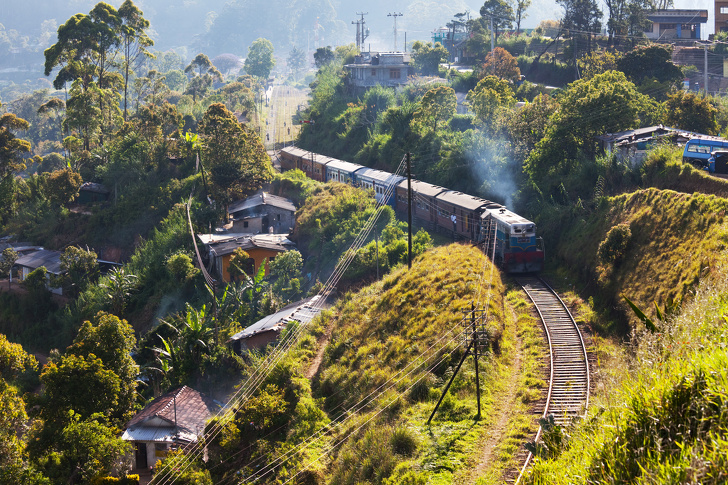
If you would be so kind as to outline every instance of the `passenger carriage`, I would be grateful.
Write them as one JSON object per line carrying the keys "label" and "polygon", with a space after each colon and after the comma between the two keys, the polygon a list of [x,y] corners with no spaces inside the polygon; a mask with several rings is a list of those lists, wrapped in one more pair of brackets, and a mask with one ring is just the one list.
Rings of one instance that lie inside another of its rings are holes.
{"label": "passenger carriage", "polygon": [[280,150],[278,155],[281,166],[281,170],[284,171],[298,169],[303,170],[302,165],[302,161],[303,157],[310,156],[311,152],[293,146],[285,147]]}
{"label": "passenger carriage", "polygon": [[395,187],[406,178],[396,175],[384,171],[363,167],[355,172],[355,184],[360,187],[370,189],[374,191],[375,198],[377,202],[387,204],[394,207],[396,198]]}
{"label": "passenger carriage", "polygon": [[335,159],[331,159],[326,165],[326,181],[336,181],[353,185],[355,180],[355,176],[354,173],[358,170],[365,167],[361,165]]}
{"label": "passenger carriage", "polygon": [[446,230],[454,233],[455,237],[473,240],[480,240],[480,216],[483,212],[487,204],[492,204],[492,202],[457,191],[447,190],[442,192],[435,197],[436,202],[437,222],[438,226]]}
{"label": "passenger carriage", "polygon": [[[436,202],[435,197],[446,189],[442,187],[412,179],[411,183],[413,195],[412,206],[412,217],[424,226],[431,229],[435,227],[437,223]],[[395,209],[401,216],[406,218],[408,211],[408,181],[405,179],[396,186],[396,202]]]}

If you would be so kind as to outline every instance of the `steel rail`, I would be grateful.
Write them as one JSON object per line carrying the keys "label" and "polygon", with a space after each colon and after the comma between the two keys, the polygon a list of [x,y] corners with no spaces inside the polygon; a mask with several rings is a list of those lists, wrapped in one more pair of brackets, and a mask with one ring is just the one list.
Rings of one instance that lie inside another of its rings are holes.
{"label": "steel rail", "polygon": [[[549,348],[550,374],[548,391],[542,419],[553,413],[556,424],[567,425],[573,418],[585,416],[589,403],[590,378],[588,358],[582,334],[567,307],[555,291],[546,283],[538,277],[522,277],[516,279],[534,305],[541,319],[546,335]],[[520,482],[533,456],[530,451],[515,483],[516,485]],[[536,435],[535,442],[539,440],[543,431],[540,425]]]}

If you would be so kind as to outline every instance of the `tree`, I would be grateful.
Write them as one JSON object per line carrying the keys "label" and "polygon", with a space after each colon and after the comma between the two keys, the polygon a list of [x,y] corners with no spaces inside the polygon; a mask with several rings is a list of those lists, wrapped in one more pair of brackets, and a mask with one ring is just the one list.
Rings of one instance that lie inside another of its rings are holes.
{"label": "tree", "polygon": [[136,287],[137,278],[136,275],[127,273],[124,268],[114,268],[109,273],[106,278],[105,282],[98,285],[106,291],[106,297],[112,312],[119,317],[123,316],[127,301]]}
{"label": "tree", "polygon": [[212,59],[212,63],[219,71],[228,75],[233,70],[238,70],[241,65],[241,60],[238,56],[228,53],[224,53],[226,54],[221,54]]}
{"label": "tree", "polygon": [[95,281],[98,275],[98,259],[97,254],[93,251],[88,249],[84,250],[79,247],[70,246],[63,251],[60,257],[61,268],[65,273],[62,277],[62,283],[69,293],[76,296],[80,294],[89,284]]}
{"label": "tree", "polygon": [[9,248],[4,249],[0,258],[0,275],[8,278],[8,285],[10,289],[10,281],[11,271],[13,266],[19,257],[18,253],[12,248],[8,247]]}
{"label": "tree", "polygon": [[264,79],[268,78],[272,69],[275,65],[275,61],[273,57],[274,50],[273,45],[269,40],[263,38],[259,38],[253,42],[249,48],[247,57],[244,64],[245,69],[248,74]]}
{"label": "tree", "polygon": [[440,86],[426,92],[421,101],[419,110],[414,113],[413,123],[425,126],[431,126],[432,131],[437,132],[439,123],[449,121],[454,115],[456,111],[457,101],[454,90],[447,86]]}
{"label": "tree", "polygon": [[146,49],[154,44],[153,40],[147,35],[145,31],[150,25],[148,20],[143,17],[143,12],[134,4],[132,0],[125,0],[119,8],[118,12],[118,16],[120,20],[120,42],[123,58],[122,65],[124,73],[124,120],[127,120],[127,100],[130,71],[141,56],[152,57],[154,56]]}
{"label": "tree", "polygon": [[521,73],[516,60],[508,51],[500,47],[495,47],[495,49],[487,54],[482,69],[483,74],[492,75],[504,80],[514,83],[520,80]]}
{"label": "tree", "polygon": [[486,1],[479,11],[482,18],[482,22],[485,27],[489,29],[491,24],[490,20],[492,19],[492,24],[496,40],[500,31],[512,28],[513,17],[514,17],[512,8],[506,0],[486,0]]}
{"label": "tree", "polygon": [[196,103],[197,97],[203,97],[210,88],[215,80],[222,82],[222,75],[205,54],[199,53],[185,69],[185,73],[193,77],[192,78],[185,93],[193,95],[193,102]]}
{"label": "tree", "polygon": [[40,106],[37,111],[39,115],[46,117],[49,119],[52,118],[57,125],[59,130],[60,142],[63,137],[63,114],[65,114],[66,104],[63,100],[53,97]]}
{"label": "tree", "polygon": [[101,359],[92,354],[85,356],[63,355],[58,362],[51,362],[44,369],[40,377],[44,390],[44,402],[41,408],[41,415],[44,419],[48,431],[60,431],[69,421],[69,411],[73,411],[83,419],[89,418],[96,413],[102,414],[109,422],[113,421],[120,425],[117,411],[121,389],[121,379],[112,370],[105,367]]}
{"label": "tree", "polygon": [[514,94],[508,83],[494,76],[489,75],[481,79],[476,86],[468,93],[466,98],[478,118],[491,128],[496,118],[497,113],[502,107],[512,105],[515,101]]}
{"label": "tree", "polygon": [[571,30],[571,46],[575,62],[578,57],[579,46],[589,52],[591,51],[591,43],[592,35],[596,35],[601,29],[601,19],[603,15],[595,0],[557,0],[557,3],[563,7],[565,12],[561,22],[561,28]]}
{"label": "tree", "polygon": [[718,134],[719,128],[717,121],[718,110],[708,97],[698,94],[680,90],[668,95],[667,101],[665,102],[666,112],[664,123],[668,126],[696,132],[708,135],[714,135]]}
{"label": "tree", "polygon": [[104,368],[113,372],[119,379],[119,386],[115,408],[109,405],[105,412],[118,424],[122,424],[126,420],[130,418],[135,404],[136,382],[135,378],[138,373],[138,367],[131,355],[136,345],[136,340],[133,329],[127,321],[108,313],[101,312],[95,316],[93,324],[90,320],[83,323],[73,343],[67,350],[66,356],[73,355],[91,360],[93,356],[101,360]]}
{"label": "tree", "polygon": [[619,52],[612,52],[605,50],[596,50],[583,56],[578,60],[578,64],[582,79],[590,79],[599,74],[612,70],[616,70],[618,61],[621,58]]}
{"label": "tree", "polygon": [[270,272],[271,278],[275,281],[273,285],[273,291],[282,297],[284,300],[289,301],[298,297],[301,289],[301,272],[303,268],[303,259],[300,253],[296,250],[290,250],[278,256],[270,262]]}
{"label": "tree", "polygon": [[302,50],[295,47],[290,51],[287,62],[288,66],[293,72],[295,77],[297,78],[300,76],[300,72],[306,68],[306,53]]}
{"label": "tree", "polygon": [[61,206],[70,202],[78,195],[78,191],[83,181],[80,175],[69,168],[55,171],[51,173],[46,181],[46,191],[49,199],[54,205]]}
{"label": "tree", "polygon": [[252,275],[254,268],[253,266],[254,262],[247,252],[241,248],[237,248],[231,256],[229,265],[228,272],[232,281],[236,281],[240,278],[247,274]]}
{"label": "tree", "polygon": [[25,169],[22,154],[30,151],[31,144],[28,141],[16,138],[14,131],[22,130],[26,130],[30,127],[27,121],[11,113],[5,113],[0,118],[0,180],[13,175],[15,173]]}
{"label": "tree", "polygon": [[505,121],[507,136],[511,143],[512,149],[518,161],[522,163],[534,149],[536,145],[546,134],[550,119],[559,105],[552,97],[543,94],[536,97],[533,102],[527,104],[520,109],[508,111]]}
{"label": "tree", "polygon": [[204,142],[202,150],[204,163],[211,176],[216,196],[225,204],[258,190],[263,184],[272,178],[272,170],[270,159],[258,136],[237,121],[236,117],[220,103],[214,103],[208,109],[198,127]]}
{"label": "tree", "polygon": [[[684,78],[680,67],[672,63],[672,46],[666,45],[651,44],[647,46],[640,46],[624,54],[617,62],[617,66],[620,71],[624,72],[628,79],[638,85],[645,84],[654,97],[664,97],[671,90],[678,87]],[[654,86],[655,80],[659,86]]]}
{"label": "tree", "polygon": [[524,12],[528,9],[532,2],[532,0],[515,0],[516,9],[515,14],[516,30],[516,34],[520,34],[520,29],[521,21],[528,16]]}
{"label": "tree", "polygon": [[335,57],[335,54],[329,46],[325,47],[319,47],[314,53],[314,62],[317,68],[320,69],[334,61]]}
{"label": "tree", "polygon": [[415,68],[421,75],[437,75],[439,71],[439,67],[440,63],[446,61],[449,55],[447,49],[438,42],[433,45],[431,42],[427,42],[415,41],[412,46],[412,54]]}

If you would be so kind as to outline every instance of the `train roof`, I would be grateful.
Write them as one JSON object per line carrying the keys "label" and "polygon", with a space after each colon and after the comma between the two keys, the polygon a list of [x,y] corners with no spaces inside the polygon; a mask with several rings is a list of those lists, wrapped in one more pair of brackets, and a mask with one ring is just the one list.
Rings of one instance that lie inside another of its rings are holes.
{"label": "train roof", "polygon": [[[449,189],[438,186],[417,180],[412,180],[411,183],[413,192],[423,196],[434,197],[444,191]],[[398,183],[397,186],[407,191],[407,179],[405,179]]]}
{"label": "train roof", "polygon": [[282,152],[295,156],[303,157],[310,154],[312,152],[293,146],[288,146],[290,147],[285,147],[280,150]]}
{"label": "train roof", "polygon": [[391,173],[366,167],[364,167],[356,171],[357,177],[362,177],[367,178],[378,181],[385,184],[396,184],[405,178]]}
{"label": "train roof", "polygon": [[489,215],[498,220],[510,225],[513,224],[533,224],[533,222],[503,207],[493,203],[493,207],[487,207],[486,210],[481,217],[486,217]]}
{"label": "train roof", "polygon": [[697,134],[697,136],[693,136],[687,141],[706,141],[719,142],[724,144],[728,144],[728,140],[724,138],[715,136]]}
{"label": "train roof", "polygon": [[326,164],[327,168],[332,168],[340,170],[347,172],[352,173],[364,167],[361,165],[357,164],[336,159],[332,159]]}
{"label": "train roof", "polygon": [[492,203],[491,201],[486,200],[456,191],[451,190],[447,190],[436,196],[436,199],[471,210],[475,210]]}

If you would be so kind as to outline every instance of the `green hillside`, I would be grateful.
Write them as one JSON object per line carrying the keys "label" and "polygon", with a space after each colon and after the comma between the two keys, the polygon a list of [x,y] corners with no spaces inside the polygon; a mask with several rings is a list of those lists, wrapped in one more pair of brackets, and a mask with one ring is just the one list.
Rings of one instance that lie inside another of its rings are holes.
{"label": "green hillside", "polygon": [[[502,471],[515,463],[513,459],[518,446],[536,431],[532,419],[524,419],[546,383],[540,378],[543,350],[539,327],[516,292],[508,295],[499,275],[476,247],[452,245],[429,251],[415,261],[411,270],[401,267],[381,281],[346,296],[325,315],[316,331],[272,373],[254,398],[240,410],[211,450],[224,464],[212,471],[214,481],[224,481],[241,469],[244,476],[253,476],[259,468],[274,462],[285,452],[293,453],[276,465],[263,482],[278,483],[298,474],[320,483],[352,484],[359,483],[475,483],[475,470],[490,483],[500,483]],[[424,424],[464,352],[462,344],[463,322],[473,303],[480,309],[487,309],[489,348],[480,359],[479,373],[482,393],[482,417],[478,419],[472,356],[465,362],[430,426]],[[267,424],[251,435],[246,424],[261,421]],[[237,451],[244,448],[249,451],[242,458]]]}

